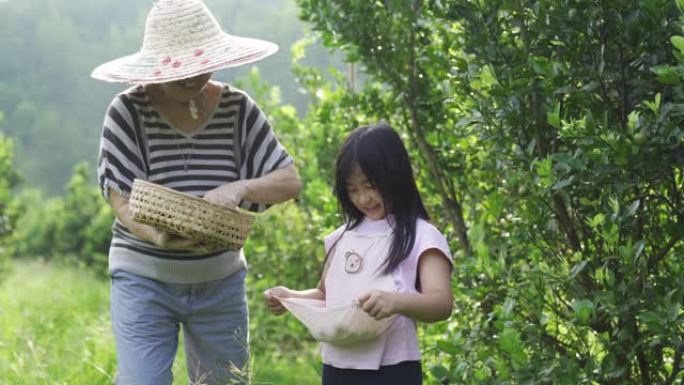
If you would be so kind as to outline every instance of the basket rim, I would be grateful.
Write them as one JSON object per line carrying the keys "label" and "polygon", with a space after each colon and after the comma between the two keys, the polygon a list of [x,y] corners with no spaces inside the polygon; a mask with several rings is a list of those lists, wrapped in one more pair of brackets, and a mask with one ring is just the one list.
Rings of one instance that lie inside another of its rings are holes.
{"label": "basket rim", "polygon": [[188,194],[179,191],[165,186],[144,180],[139,178],[134,178],[134,184],[139,183],[137,184],[146,185],[155,188],[174,195],[200,204],[207,205],[218,210],[228,211],[240,215],[248,216],[249,217],[254,218],[257,216],[255,214],[243,209],[238,207],[234,208],[231,207],[218,205],[207,201],[201,198]]}

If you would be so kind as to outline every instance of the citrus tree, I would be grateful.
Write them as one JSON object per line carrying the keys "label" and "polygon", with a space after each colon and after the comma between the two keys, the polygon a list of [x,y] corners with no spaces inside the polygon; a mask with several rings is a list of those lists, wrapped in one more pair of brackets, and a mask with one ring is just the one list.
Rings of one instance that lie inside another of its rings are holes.
{"label": "citrus tree", "polygon": [[[673,53],[669,38],[680,31],[675,1],[631,0],[617,2],[578,0],[409,1],[405,0],[361,1],[299,0],[303,18],[311,22],[328,47],[345,52],[348,60],[362,67],[371,80],[357,94],[359,116],[384,118],[404,132],[420,168],[420,181],[437,221],[453,238],[458,257],[454,281],[458,307],[448,326],[433,333],[432,378],[446,383],[665,384],[681,383],[684,330],[682,255],[684,230],[682,108],[680,52]],[[684,40],[671,40],[679,48]]]}

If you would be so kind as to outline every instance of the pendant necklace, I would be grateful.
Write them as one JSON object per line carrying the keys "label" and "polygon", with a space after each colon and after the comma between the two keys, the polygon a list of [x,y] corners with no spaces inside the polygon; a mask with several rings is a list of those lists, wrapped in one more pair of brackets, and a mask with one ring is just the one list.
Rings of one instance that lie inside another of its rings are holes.
{"label": "pendant necklace", "polygon": [[203,107],[204,95],[206,91],[206,86],[197,96],[198,101],[195,100],[195,98],[190,98],[188,102],[188,111],[190,115],[193,120],[200,120],[200,111]]}
{"label": "pendant necklace", "polygon": [[[199,102],[200,106],[198,108],[198,104],[194,98],[190,98],[188,104],[188,109],[190,116],[194,121],[199,120],[200,116],[200,109],[204,96],[204,89],[199,95]],[[181,157],[183,160],[183,164],[184,172],[187,172],[189,168],[189,164],[192,156],[195,145],[193,138],[189,138],[191,142],[190,150],[187,157],[181,153]],[[178,143],[179,150],[181,150],[180,145]],[[183,137],[178,138],[183,140]]]}
{"label": "pendant necklace", "polygon": [[198,120],[199,118],[199,113],[197,104],[194,99],[191,98],[189,101],[188,108],[190,115],[193,120]]}
{"label": "pendant necklace", "polygon": [[[195,146],[195,140],[192,139],[194,138],[184,138],[183,136],[179,135],[178,134],[178,138],[177,147],[179,151],[179,154],[183,162],[183,169],[186,173],[189,169],[189,164],[191,160]],[[190,145],[188,154],[186,155],[182,153],[183,148],[181,147],[180,140],[181,140],[184,139],[191,141],[191,145]]]}

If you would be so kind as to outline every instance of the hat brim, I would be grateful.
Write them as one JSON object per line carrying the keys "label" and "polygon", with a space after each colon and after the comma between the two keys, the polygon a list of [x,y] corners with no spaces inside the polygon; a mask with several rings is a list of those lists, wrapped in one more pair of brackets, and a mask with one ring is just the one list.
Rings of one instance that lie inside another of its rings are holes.
{"label": "hat brim", "polygon": [[107,62],[95,68],[91,73],[91,77],[102,81],[140,84],[148,84],[169,82],[192,77],[226,68],[235,67],[256,62],[278,51],[278,46],[274,43],[263,40],[236,36],[223,33],[222,38],[208,47],[200,47],[190,51],[164,55],[153,55],[142,51]]}

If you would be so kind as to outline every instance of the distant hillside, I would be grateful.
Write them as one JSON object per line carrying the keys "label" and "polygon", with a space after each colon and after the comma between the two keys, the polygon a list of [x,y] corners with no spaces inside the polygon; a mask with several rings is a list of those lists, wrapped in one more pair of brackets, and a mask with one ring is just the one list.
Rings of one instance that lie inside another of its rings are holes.
{"label": "distant hillside", "polygon": [[[15,140],[16,166],[25,179],[23,185],[42,188],[49,194],[60,193],[72,170],[73,165],[83,159],[95,161],[103,114],[111,97],[126,86],[109,84],[89,79],[89,73],[97,64],[139,50],[145,18],[152,1],[128,0],[58,0],[0,1],[0,80],[0,111],[4,111],[5,117],[0,129]],[[267,39],[278,43],[281,48],[277,54],[258,64],[263,79],[281,88],[284,101],[303,108],[307,102],[299,93],[290,69],[290,46],[304,35],[304,24],[297,19],[298,10],[293,0],[206,0],[226,30],[233,34]],[[316,49],[306,62],[327,67],[327,54],[321,49]],[[248,68],[220,71],[215,78],[228,81],[245,73]]]}

